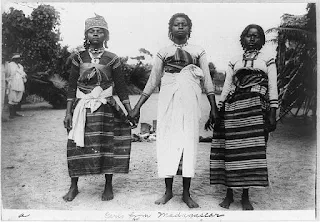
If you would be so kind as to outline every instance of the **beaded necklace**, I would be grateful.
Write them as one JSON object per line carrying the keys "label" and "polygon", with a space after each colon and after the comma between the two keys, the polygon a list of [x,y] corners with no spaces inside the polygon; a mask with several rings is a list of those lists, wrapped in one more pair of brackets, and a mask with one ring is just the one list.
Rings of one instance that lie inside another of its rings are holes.
{"label": "beaded necklace", "polygon": [[94,63],[99,63],[101,57],[105,50],[103,46],[102,48],[97,49],[91,48],[88,49],[89,54],[91,58],[91,62]]}
{"label": "beaded necklace", "polygon": [[174,46],[180,48],[184,47],[188,45],[188,42],[187,42],[183,44],[179,44],[173,43]]}
{"label": "beaded necklace", "polygon": [[247,65],[247,62],[250,61],[251,61],[251,67],[253,67],[254,63],[254,61],[257,57],[259,53],[259,50],[247,50],[249,51],[245,51],[243,55],[244,67],[248,66]]}

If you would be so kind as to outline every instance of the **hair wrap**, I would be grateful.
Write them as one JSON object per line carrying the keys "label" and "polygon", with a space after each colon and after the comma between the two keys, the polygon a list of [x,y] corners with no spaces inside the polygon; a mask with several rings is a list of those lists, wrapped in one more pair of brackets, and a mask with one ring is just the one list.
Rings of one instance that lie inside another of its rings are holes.
{"label": "hair wrap", "polygon": [[103,16],[102,16],[95,14],[95,17],[89,18],[85,20],[85,31],[86,33],[89,29],[94,28],[102,28],[106,30],[107,32],[108,30],[108,25]]}

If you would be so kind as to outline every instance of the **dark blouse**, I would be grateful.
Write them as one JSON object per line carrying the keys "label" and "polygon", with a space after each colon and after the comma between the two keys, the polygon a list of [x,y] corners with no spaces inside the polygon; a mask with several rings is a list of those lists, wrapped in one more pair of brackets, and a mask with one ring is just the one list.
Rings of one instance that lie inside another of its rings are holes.
{"label": "dark blouse", "polygon": [[175,53],[174,55],[164,59],[164,70],[165,72],[174,73],[179,73],[182,69],[190,64],[193,64],[198,66],[199,68],[200,66],[198,61],[198,57],[197,59],[192,57],[189,52],[179,48],[177,48]]}
{"label": "dark blouse", "polygon": [[117,94],[122,102],[129,102],[128,91],[127,86],[125,82],[124,75],[121,70],[120,64],[120,60],[118,56],[110,52],[106,51],[102,54],[98,64],[91,63],[91,58],[89,52],[86,50],[75,54],[72,60],[71,71],[69,78],[69,86],[67,96],[68,99],[72,99],[76,98],[76,91],[78,87],[82,92],[86,93],[90,93],[92,89],[97,86],[101,86],[103,90],[111,86],[114,86],[116,94]]}

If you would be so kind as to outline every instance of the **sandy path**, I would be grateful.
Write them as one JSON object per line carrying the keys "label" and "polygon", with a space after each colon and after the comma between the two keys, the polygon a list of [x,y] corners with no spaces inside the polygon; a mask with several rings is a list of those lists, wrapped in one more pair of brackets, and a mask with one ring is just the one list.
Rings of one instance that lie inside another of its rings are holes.
{"label": "sandy path", "polygon": [[[66,157],[66,132],[63,127],[62,122],[65,110],[52,110],[49,105],[43,103],[35,105],[24,105],[22,113],[28,116],[2,123],[2,201],[4,209],[41,209],[64,210],[164,210],[189,210],[181,200],[181,176],[176,177],[174,185],[174,197],[167,205],[159,206],[152,203],[164,192],[164,185],[162,180],[158,178],[156,173],[155,142],[136,142],[132,144],[132,153],[130,167],[130,173],[126,175],[114,175],[114,200],[103,203],[100,199],[104,184],[104,177],[100,175],[80,178],[79,185],[80,193],[73,202],[65,203],[62,198],[69,186]],[[310,125],[304,125],[302,120],[290,118],[279,124],[276,132],[271,135],[268,151],[269,172],[271,183],[271,187],[264,189],[251,189],[249,194],[256,210],[313,210],[315,206],[315,179],[316,153],[316,134]],[[201,143],[199,148],[198,165],[195,178],[192,182],[191,189],[192,195],[201,207],[195,210],[224,210],[217,205],[224,196],[225,188],[209,186],[209,163],[210,143]],[[233,210],[240,210],[240,192],[236,192],[235,196],[236,202],[229,208]],[[212,134],[201,129],[201,135],[206,136]],[[208,113],[208,104],[203,107],[203,114]],[[153,112],[149,120],[153,119]],[[154,104],[150,102],[148,106]]]}

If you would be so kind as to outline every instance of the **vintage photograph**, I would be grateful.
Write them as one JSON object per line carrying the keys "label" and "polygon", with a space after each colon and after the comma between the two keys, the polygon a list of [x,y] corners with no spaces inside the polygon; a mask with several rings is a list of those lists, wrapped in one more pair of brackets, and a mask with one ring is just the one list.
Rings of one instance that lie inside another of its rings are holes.
{"label": "vintage photograph", "polygon": [[132,220],[231,220],[256,218],[260,220],[314,220],[318,218],[316,191],[317,176],[317,17],[318,5],[314,2],[244,2],[240,3],[206,2],[117,2],[1,1],[2,23],[1,112],[1,188],[2,220]]}

